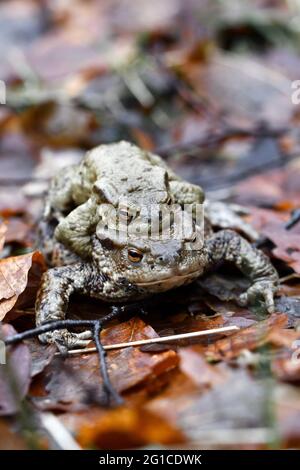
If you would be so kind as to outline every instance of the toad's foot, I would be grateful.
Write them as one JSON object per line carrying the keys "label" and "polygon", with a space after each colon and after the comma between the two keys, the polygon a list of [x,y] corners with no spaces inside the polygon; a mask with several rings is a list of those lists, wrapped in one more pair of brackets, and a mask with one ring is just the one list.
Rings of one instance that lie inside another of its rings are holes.
{"label": "toad's foot", "polygon": [[248,304],[255,305],[260,300],[264,301],[265,307],[269,313],[273,313],[275,309],[274,299],[274,295],[276,291],[276,287],[272,281],[268,280],[256,280],[250,287],[247,291],[240,296],[239,299],[240,304],[244,306]]}
{"label": "toad's foot", "polygon": [[225,261],[232,263],[250,280],[251,284],[247,292],[241,295],[239,300],[242,305],[253,304],[260,298],[264,301],[266,310],[271,314],[274,310],[274,295],[276,292],[278,284],[278,275],[267,256],[261,251],[257,249],[250,244],[237,233],[230,230],[224,230],[215,234],[205,242],[209,260],[209,265],[216,264]]}
{"label": "toad's foot", "polygon": [[[77,263],[69,266],[57,267],[49,270],[43,274],[41,285],[36,302],[36,320],[37,326],[48,325],[54,321],[65,320],[67,307],[68,307],[69,297],[75,292],[84,292],[85,283],[88,282],[91,270],[89,264]],[[91,331],[86,331],[79,333],[75,333],[69,332],[65,329],[44,332],[38,337],[44,344],[55,343],[62,353],[74,347],[82,348],[86,346],[92,337]]]}
{"label": "toad's foot", "polygon": [[90,342],[93,336],[91,331],[87,330],[80,333],[72,333],[65,329],[60,330],[56,330],[41,334],[39,337],[40,341],[45,344],[51,344],[55,343],[61,352],[66,353],[68,349],[79,348],[83,348],[87,346]]}

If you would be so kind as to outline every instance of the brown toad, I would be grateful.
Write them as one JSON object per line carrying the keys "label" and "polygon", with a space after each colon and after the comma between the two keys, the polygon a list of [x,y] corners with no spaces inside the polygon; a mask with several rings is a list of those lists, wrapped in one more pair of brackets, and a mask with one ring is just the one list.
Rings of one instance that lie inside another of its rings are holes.
{"label": "brown toad", "polygon": [[[209,269],[223,261],[231,261],[251,280],[251,286],[241,297],[241,303],[253,302],[259,297],[263,299],[269,312],[274,310],[274,296],[278,279],[276,271],[266,256],[235,231],[224,229],[214,233],[209,221],[224,228],[228,225],[225,205],[207,205],[204,229],[195,216],[195,206],[203,206],[204,196],[201,188],[181,180],[158,156],[142,150],[126,141],[114,144],[102,145],[88,152],[80,164],[63,169],[52,181],[46,201],[41,227],[41,248],[52,267],[44,274],[36,305],[37,325],[65,318],[68,302],[71,295],[76,292],[111,302],[124,302],[141,298],[189,283]],[[68,348],[86,346],[91,332],[74,333],[62,330],[46,333],[40,337],[43,342],[56,342]],[[175,211],[170,219],[168,236],[161,237],[165,230],[164,221],[159,219],[159,237],[149,236],[149,207],[170,207],[175,207]],[[251,235],[255,235],[249,226],[232,213],[234,226]],[[135,230],[115,230],[111,220],[115,221]],[[185,229],[180,237],[173,236],[179,225],[179,220]],[[191,207],[192,226],[184,211],[185,206]],[[197,236],[203,242],[194,246]],[[176,214],[185,215],[177,220]]]}

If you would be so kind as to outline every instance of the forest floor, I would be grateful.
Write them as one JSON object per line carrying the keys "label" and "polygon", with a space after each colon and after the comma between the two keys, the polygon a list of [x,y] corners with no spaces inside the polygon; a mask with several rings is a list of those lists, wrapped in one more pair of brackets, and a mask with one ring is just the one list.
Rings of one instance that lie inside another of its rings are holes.
{"label": "forest floor", "polygon": [[[276,313],[264,316],[254,309],[239,306],[237,300],[246,285],[242,275],[226,266],[186,287],[166,294],[150,302],[146,310],[127,312],[124,319],[111,322],[101,334],[103,345],[232,326],[238,327],[236,331],[154,346],[130,347],[108,352],[108,368],[113,385],[125,400],[123,407],[111,410],[103,402],[103,385],[96,352],[62,357],[56,354],[56,346],[44,346],[35,337],[7,349],[7,365],[0,365],[0,449],[57,448],[83,448],[116,449],[158,445],[162,448],[206,449],[231,449],[300,448],[300,223],[287,230],[285,225],[300,208],[300,98],[295,80],[300,80],[300,13],[292,2],[259,0],[239,2],[233,1],[125,0],[26,1],[14,0],[0,3],[0,77],[4,104],[0,105],[0,317],[3,337],[27,330],[35,326],[34,304],[42,273],[48,268],[42,254],[35,250],[37,229],[49,180],[61,168],[80,161],[85,151],[99,144],[125,139],[161,155],[179,176],[202,186],[210,199],[240,204],[248,208],[247,219],[265,240],[263,247],[277,269],[280,277],[280,287],[276,297]],[[68,319],[98,319],[109,311],[109,307],[99,301],[76,296],[69,305]]]}

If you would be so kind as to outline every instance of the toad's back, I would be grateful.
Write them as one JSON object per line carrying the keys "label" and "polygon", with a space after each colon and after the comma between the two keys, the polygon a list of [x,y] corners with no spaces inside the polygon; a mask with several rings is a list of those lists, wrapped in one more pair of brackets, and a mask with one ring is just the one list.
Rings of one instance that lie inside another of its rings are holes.
{"label": "toad's back", "polygon": [[174,179],[174,175],[167,168],[160,158],[152,154],[143,151],[137,147],[127,142],[122,142],[117,144],[103,145],[97,147],[88,153],[78,168],[77,177],[74,182],[73,191],[77,203],[80,204],[90,196],[94,185],[100,194],[103,194],[103,199],[110,201],[114,204],[118,202],[123,198],[130,197],[131,202],[144,203],[152,203],[165,202],[168,197],[168,185],[169,179]]}

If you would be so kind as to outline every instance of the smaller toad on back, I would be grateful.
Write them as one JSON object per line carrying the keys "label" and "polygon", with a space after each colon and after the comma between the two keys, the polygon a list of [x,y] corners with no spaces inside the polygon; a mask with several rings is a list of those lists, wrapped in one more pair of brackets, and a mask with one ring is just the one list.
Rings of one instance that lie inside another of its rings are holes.
{"label": "smaller toad on back", "polygon": [[[170,236],[178,227],[177,218],[173,218],[168,236],[155,237],[149,236],[149,207],[175,206],[182,216],[180,220],[183,225],[187,224],[183,208],[187,205],[194,207],[204,202],[204,195],[201,188],[182,180],[171,171],[159,156],[146,152],[127,142],[121,142],[116,144],[102,145],[88,152],[80,164],[62,170],[52,181],[46,201],[44,215],[40,225],[41,247],[50,265],[56,266],[44,273],[36,304],[37,325],[65,318],[69,297],[77,292],[111,302],[123,302],[135,300],[189,283],[222,261],[231,261],[251,280],[251,287],[240,299],[243,304],[263,298],[269,312],[274,310],[274,296],[278,279],[277,273],[266,256],[260,251],[254,248],[235,231],[226,229],[213,233],[209,220],[205,219],[205,231],[193,217],[193,228],[186,227],[181,237]],[[72,333],[64,329],[40,335],[43,342],[54,342],[68,348],[85,346],[89,342],[90,332]],[[211,204],[207,209],[207,215],[217,226],[216,220],[224,221],[224,206],[219,206],[216,212]],[[126,232],[110,230],[112,213],[131,230]],[[251,229],[240,219],[233,215],[235,226],[251,234]],[[203,241],[196,249],[192,245],[197,237],[202,235]],[[160,230],[164,236],[164,225],[160,222]]]}

